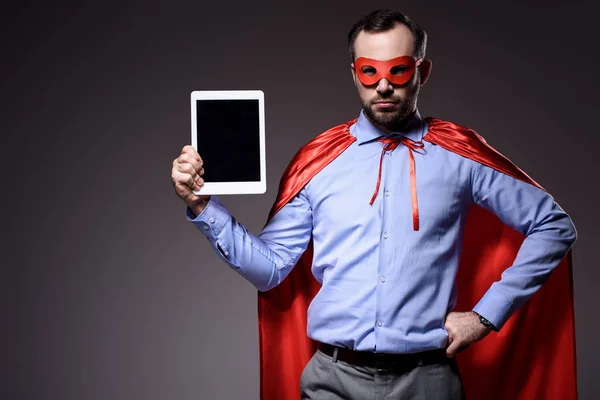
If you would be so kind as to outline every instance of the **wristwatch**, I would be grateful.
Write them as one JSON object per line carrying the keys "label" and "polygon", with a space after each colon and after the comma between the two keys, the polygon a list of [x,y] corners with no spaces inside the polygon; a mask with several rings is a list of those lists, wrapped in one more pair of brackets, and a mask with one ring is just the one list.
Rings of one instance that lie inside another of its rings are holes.
{"label": "wristwatch", "polygon": [[496,332],[500,331],[496,328],[494,324],[493,324],[485,318],[479,314],[473,311],[479,318],[481,324],[494,331]]}

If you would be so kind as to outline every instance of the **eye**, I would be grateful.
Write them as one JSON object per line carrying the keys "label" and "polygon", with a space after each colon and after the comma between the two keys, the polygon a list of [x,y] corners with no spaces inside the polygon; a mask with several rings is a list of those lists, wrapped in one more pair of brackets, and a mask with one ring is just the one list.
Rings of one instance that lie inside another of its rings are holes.
{"label": "eye", "polygon": [[399,65],[395,66],[390,69],[390,73],[393,75],[400,75],[406,72],[407,70],[407,66],[403,65]]}
{"label": "eye", "polygon": [[371,76],[375,74],[376,73],[376,69],[374,67],[370,66],[364,66],[361,68],[361,72],[366,75],[369,76]]}

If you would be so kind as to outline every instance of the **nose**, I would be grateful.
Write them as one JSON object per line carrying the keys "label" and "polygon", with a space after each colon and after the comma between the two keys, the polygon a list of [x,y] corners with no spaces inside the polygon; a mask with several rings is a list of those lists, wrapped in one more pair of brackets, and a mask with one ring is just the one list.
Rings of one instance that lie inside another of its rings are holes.
{"label": "nose", "polygon": [[378,81],[376,89],[378,93],[386,93],[392,91],[393,91],[393,87],[391,83],[385,78],[383,78]]}

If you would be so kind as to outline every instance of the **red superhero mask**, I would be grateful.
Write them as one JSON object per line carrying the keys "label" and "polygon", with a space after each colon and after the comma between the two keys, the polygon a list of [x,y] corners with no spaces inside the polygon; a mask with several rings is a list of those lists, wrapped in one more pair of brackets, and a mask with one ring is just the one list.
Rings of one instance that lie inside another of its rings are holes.
{"label": "red superhero mask", "polygon": [[415,68],[421,64],[422,60],[416,60],[410,56],[402,56],[385,61],[383,61],[362,57],[355,59],[355,71],[360,81],[365,85],[369,86],[378,83],[380,79],[385,78],[390,82],[397,85],[404,85],[414,77]]}

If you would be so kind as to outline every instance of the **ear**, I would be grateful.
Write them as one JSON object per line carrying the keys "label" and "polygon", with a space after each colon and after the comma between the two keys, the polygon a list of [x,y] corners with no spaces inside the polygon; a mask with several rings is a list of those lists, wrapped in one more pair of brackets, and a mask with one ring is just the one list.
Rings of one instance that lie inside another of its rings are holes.
{"label": "ear", "polygon": [[354,83],[356,84],[356,78],[355,65],[353,61],[350,65],[351,72]]}
{"label": "ear", "polygon": [[419,65],[420,79],[420,84],[421,86],[425,85],[425,84],[429,77],[432,69],[432,61],[428,59],[426,59]]}

